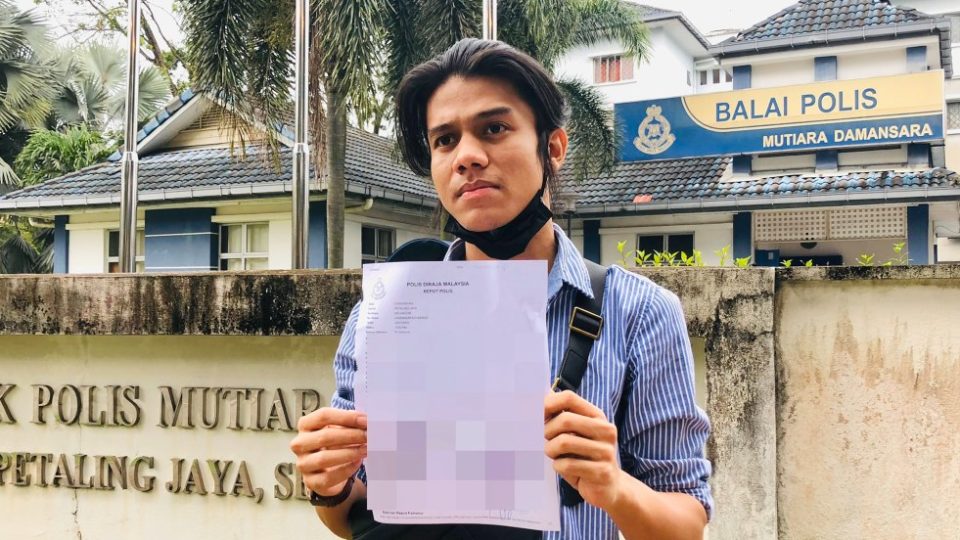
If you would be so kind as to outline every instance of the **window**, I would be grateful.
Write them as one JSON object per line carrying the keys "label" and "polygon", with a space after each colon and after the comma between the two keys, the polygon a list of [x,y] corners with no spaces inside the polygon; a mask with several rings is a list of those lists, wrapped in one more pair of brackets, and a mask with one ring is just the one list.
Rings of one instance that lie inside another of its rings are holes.
{"label": "window", "polygon": [[395,234],[395,230],[366,226],[361,227],[361,254],[362,264],[381,262],[387,259],[394,250]]}
{"label": "window", "polygon": [[[107,238],[107,273],[116,273],[120,272],[119,243],[119,230],[109,230]],[[144,230],[139,228],[136,232],[136,242],[135,272],[144,272],[145,268],[144,245]]]}
{"label": "window", "polygon": [[260,270],[268,268],[269,223],[240,223],[238,224],[225,224],[220,226],[219,236],[220,240],[220,270]]}
{"label": "window", "polygon": [[700,87],[704,86],[728,83],[732,82],[732,77],[730,73],[720,68],[710,68],[712,69],[697,70]]}
{"label": "window", "polygon": [[947,130],[960,130],[960,102],[954,102],[950,103],[947,103]]}
{"label": "window", "polygon": [[693,234],[671,234],[667,235],[637,235],[637,250],[646,252],[645,254],[652,257],[652,253],[667,251],[671,253],[676,253],[679,261],[679,253],[681,252],[692,256],[694,247]]}
{"label": "window", "polygon": [[633,69],[633,59],[622,55],[614,55],[594,58],[594,81],[596,84],[607,83],[631,80],[634,78]]}

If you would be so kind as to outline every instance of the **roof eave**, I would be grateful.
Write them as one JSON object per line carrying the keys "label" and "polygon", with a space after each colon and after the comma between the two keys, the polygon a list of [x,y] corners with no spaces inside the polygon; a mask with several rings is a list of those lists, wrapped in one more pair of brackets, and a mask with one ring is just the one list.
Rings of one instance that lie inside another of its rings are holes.
{"label": "roof eave", "polygon": [[[291,193],[291,183],[288,181],[237,186],[221,186],[144,192],[139,195],[138,201],[146,204],[197,200],[226,199],[240,197],[250,197]],[[109,195],[53,198],[0,200],[0,213],[16,213],[16,211],[28,211],[32,212],[59,209],[115,206],[120,204],[120,194]],[[370,186],[357,182],[347,182],[347,192],[410,204],[417,204],[428,207],[435,207],[437,203],[436,199],[423,195],[417,195],[397,190]],[[311,182],[311,192],[323,191],[315,182]]]}
{"label": "roof eave", "polygon": [[643,19],[645,23],[660,22],[675,19],[679,21],[695,38],[704,48],[706,52],[710,53],[711,45],[706,39],[685,15],[680,12],[674,12],[670,13],[665,13]]}
{"label": "roof eave", "polygon": [[[719,58],[753,55],[753,54],[800,48],[805,48],[858,41],[866,41],[889,37],[900,37],[908,35],[949,32],[949,23],[942,19],[938,19],[875,27],[819,32],[781,38],[747,40],[738,42],[727,40],[710,47],[710,51]],[[949,46],[944,53],[943,39],[941,39],[941,57],[947,59],[943,67],[950,77]]]}
{"label": "roof eave", "polygon": [[578,217],[588,217],[592,215],[633,214],[645,215],[650,214],[739,211],[754,210],[770,210],[794,208],[845,205],[885,204],[896,203],[952,201],[960,200],[960,187],[942,188],[910,189],[909,191],[894,191],[886,190],[874,193],[847,193],[823,195],[802,195],[747,197],[730,197],[719,200],[705,200],[634,204],[622,204],[578,205]]}

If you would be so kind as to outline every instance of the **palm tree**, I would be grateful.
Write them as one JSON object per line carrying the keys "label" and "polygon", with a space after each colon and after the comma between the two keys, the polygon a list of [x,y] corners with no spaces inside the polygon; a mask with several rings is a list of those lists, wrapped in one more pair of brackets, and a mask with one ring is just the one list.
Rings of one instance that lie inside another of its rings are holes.
{"label": "palm tree", "polygon": [[[121,130],[125,107],[127,62],[126,53],[121,49],[100,43],[93,43],[77,49],[60,51],[58,67],[62,88],[53,105],[52,127],[68,125],[84,124],[95,130]],[[167,81],[160,69],[150,64],[139,71],[138,121],[145,121],[170,99]]]}
{"label": "palm tree", "polygon": [[[52,51],[52,43],[48,35],[47,29],[32,11],[21,11],[14,6],[11,0],[0,0],[0,146],[15,147],[14,141],[5,140],[19,132],[25,127],[39,127],[43,125],[51,106],[51,101],[56,94],[58,86],[55,75],[54,62],[50,55]],[[0,188],[16,185],[17,178],[9,162],[11,154],[0,156]]]}
{"label": "palm tree", "polygon": [[[312,140],[325,152],[328,230],[328,268],[342,267],[345,130],[349,109],[362,122],[382,114],[382,96],[392,96],[405,72],[463,38],[480,36],[481,1],[473,0],[312,0],[313,16],[311,59]],[[187,63],[196,87],[219,98],[224,104],[250,114],[261,114],[266,125],[276,125],[287,107],[290,69],[292,2],[273,3],[268,0],[192,0],[185,5]],[[617,0],[501,0],[499,4],[500,38],[540,60],[549,70],[568,49],[606,39],[623,41],[631,55],[645,56],[647,36],[639,13]],[[615,131],[599,94],[580,81],[559,81],[573,109],[570,127],[571,143],[576,150],[571,158],[579,179],[612,166],[616,155]],[[242,125],[233,125],[242,146],[245,137]]]}

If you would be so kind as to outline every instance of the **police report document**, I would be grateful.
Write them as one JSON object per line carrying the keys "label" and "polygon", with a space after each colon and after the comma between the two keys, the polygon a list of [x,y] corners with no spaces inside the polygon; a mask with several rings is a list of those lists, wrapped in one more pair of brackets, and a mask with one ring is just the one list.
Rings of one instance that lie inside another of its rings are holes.
{"label": "police report document", "polygon": [[368,415],[367,503],[378,522],[395,524],[466,523],[501,525],[542,530],[559,530],[560,508],[556,475],[544,453],[543,402],[550,385],[546,321],[547,268],[545,261],[462,261],[368,264],[363,267],[363,298],[356,336],[356,406]]}

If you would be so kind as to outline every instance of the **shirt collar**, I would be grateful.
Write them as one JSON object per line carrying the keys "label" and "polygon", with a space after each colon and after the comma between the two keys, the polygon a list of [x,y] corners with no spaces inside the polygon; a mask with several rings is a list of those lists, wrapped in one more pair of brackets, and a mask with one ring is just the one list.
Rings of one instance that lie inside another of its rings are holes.
{"label": "shirt collar", "polygon": [[[559,291],[559,287],[551,283],[568,284],[588,297],[592,299],[593,294],[588,273],[580,253],[558,224],[553,224],[557,246],[557,254],[552,268],[548,277],[548,299]],[[451,245],[444,258],[445,261],[460,261],[465,260],[465,242],[458,238]]]}

